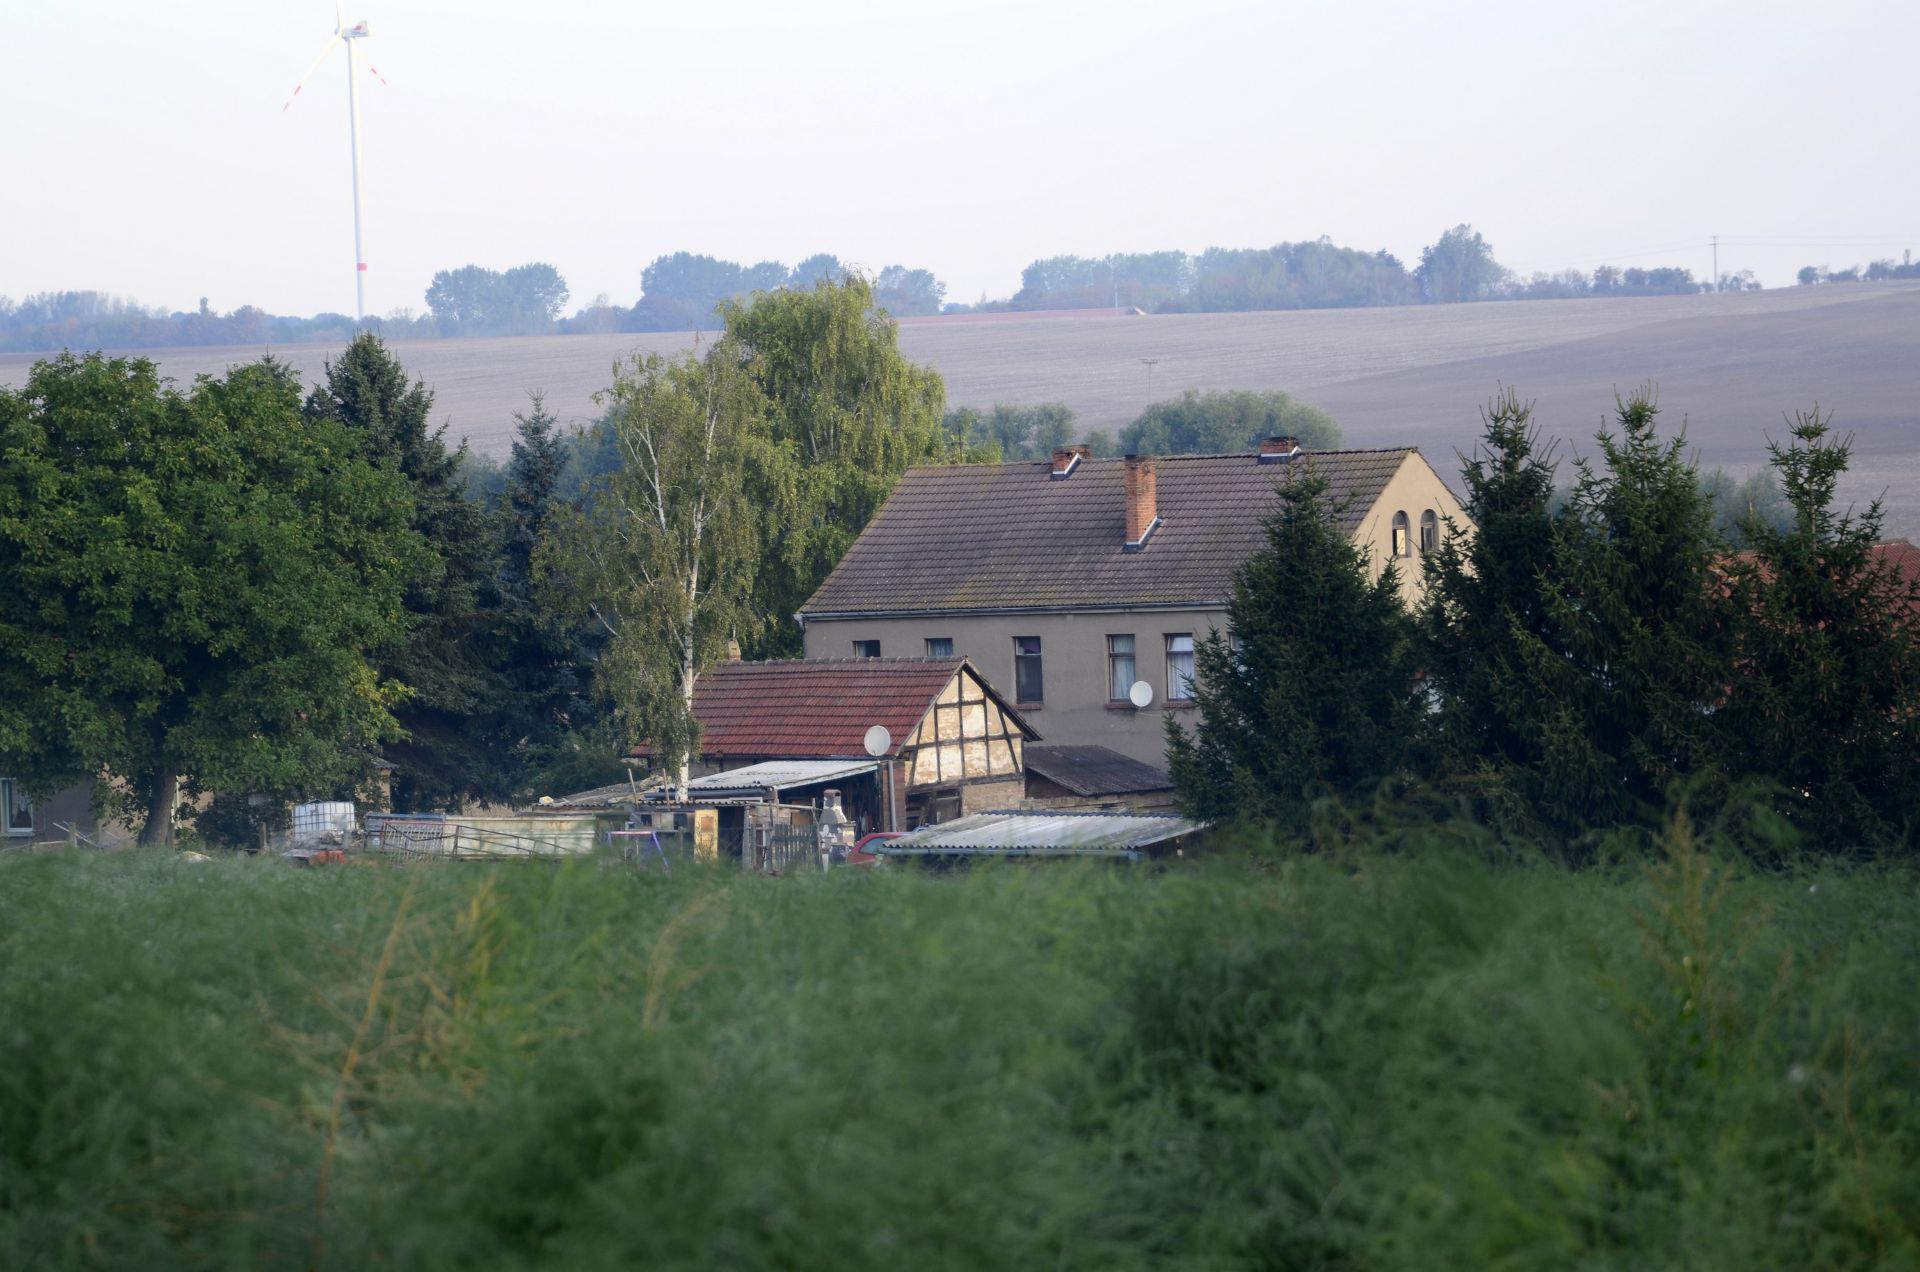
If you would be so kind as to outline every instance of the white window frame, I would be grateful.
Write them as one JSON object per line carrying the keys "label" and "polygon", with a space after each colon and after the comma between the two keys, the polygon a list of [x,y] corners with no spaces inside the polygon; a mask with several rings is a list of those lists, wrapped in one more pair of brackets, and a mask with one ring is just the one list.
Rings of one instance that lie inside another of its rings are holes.
{"label": "white window frame", "polygon": [[[1195,638],[1193,632],[1165,633],[1164,646],[1166,658],[1166,697],[1169,702],[1189,702],[1193,701],[1192,690],[1196,668],[1195,659]],[[1177,649],[1175,641],[1185,641],[1185,649]],[[1177,692],[1177,686],[1183,685],[1185,692]],[[1176,656],[1183,658],[1183,663],[1176,664]],[[1176,671],[1182,665],[1185,671]]]}

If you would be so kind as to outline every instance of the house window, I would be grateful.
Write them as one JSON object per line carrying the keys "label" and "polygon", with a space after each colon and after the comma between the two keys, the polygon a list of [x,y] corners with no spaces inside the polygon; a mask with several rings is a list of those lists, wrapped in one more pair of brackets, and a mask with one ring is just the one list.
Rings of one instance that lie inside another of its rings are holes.
{"label": "house window", "polygon": [[1431,508],[1423,512],[1421,517],[1419,542],[1420,550],[1423,554],[1432,552],[1437,548],[1438,536],[1438,526],[1437,515]]}
{"label": "house window", "polygon": [[1167,697],[1170,701],[1191,701],[1194,672],[1194,639],[1191,633],[1176,633],[1166,635]]}
{"label": "house window", "polygon": [[1403,558],[1409,556],[1411,551],[1410,534],[1410,523],[1407,513],[1403,511],[1397,511],[1392,520],[1392,556]]}
{"label": "house window", "polygon": [[876,640],[857,640],[852,642],[854,657],[864,659],[878,659],[881,655],[880,641]]}
{"label": "house window", "polygon": [[953,642],[951,638],[946,638],[926,638],[925,647],[926,657],[953,657]]}
{"label": "house window", "polygon": [[1120,635],[1109,635],[1107,639],[1109,670],[1109,700],[1113,702],[1125,702],[1129,700],[1129,691],[1136,678],[1136,649],[1135,638],[1132,634]]}
{"label": "house window", "polygon": [[1023,705],[1036,705],[1044,702],[1041,645],[1041,639],[1036,636],[1019,636],[1013,638],[1014,652],[1014,678],[1016,702]]}
{"label": "house window", "polygon": [[31,835],[34,829],[32,804],[27,798],[23,789],[15,779],[0,778],[0,818],[4,818],[4,833],[11,835]]}

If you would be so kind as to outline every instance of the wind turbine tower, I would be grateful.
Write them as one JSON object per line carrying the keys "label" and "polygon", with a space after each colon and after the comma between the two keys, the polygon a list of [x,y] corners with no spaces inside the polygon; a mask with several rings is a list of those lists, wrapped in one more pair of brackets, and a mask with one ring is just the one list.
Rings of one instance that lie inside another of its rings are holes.
{"label": "wind turbine tower", "polygon": [[[284,114],[336,47],[345,46],[348,77],[356,302],[356,326],[365,324],[364,282],[367,269],[362,237],[360,124],[354,46],[355,41],[369,38],[369,24],[363,19],[350,26],[345,24],[336,4],[336,28],[283,107]],[[385,82],[369,61],[369,73]]]}

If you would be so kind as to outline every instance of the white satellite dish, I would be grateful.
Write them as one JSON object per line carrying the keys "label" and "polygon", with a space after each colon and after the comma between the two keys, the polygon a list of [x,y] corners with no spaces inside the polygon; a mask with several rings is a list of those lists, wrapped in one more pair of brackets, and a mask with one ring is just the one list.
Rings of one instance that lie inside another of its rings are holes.
{"label": "white satellite dish", "polygon": [[1152,703],[1153,697],[1153,690],[1151,685],[1143,680],[1137,680],[1131,686],[1128,692],[1129,701],[1137,708],[1144,709]]}
{"label": "white satellite dish", "polygon": [[889,754],[892,749],[892,738],[888,728],[877,724],[868,729],[864,736],[864,744],[866,752],[871,757],[880,758]]}

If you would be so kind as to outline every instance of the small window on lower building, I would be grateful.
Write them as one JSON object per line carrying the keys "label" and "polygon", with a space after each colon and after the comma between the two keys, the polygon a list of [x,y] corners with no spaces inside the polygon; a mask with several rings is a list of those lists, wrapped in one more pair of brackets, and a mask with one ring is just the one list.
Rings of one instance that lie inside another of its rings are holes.
{"label": "small window on lower building", "polygon": [[953,642],[951,638],[926,638],[925,643],[926,657],[953,657]]}
{"label": "small window on lower building", "polygon": [[1410,523],[1407,513],[1403,511],[1397,511],[1392,518],[1391,547],[1393,557],[1408,557],[1411,551],[1410,530]]}
{"label": "small window on lower building", "polygon": [[1109,668],[1109,702],[1122,703],[1129,701],[1129,692],[1136,679],[1136,649],[1135,638],[1132,634],[1107,636]]}
{"label": "small window on lower building", "polygon": [[18,781],[8,778],[0,778],[0,818],[4,818],[4,832],[11,835],[31,835],[34,829],[32,805]]}
{"label": "small window on lower building", "polygon": [[852,642],[854,658],[881,658],[881,648],[879,640],[857,640]]}
{"label": "small window on lower building", "polygon": [[1428,509],[1423,512],[1420,520],[1419,537],[1420,550],[1423,554],[1435,551],[1438,543],[1438,520],[1434,510]]}
{"label": "small window on lower building", "polygon": [[1194,639],[1191,633],[1175,633],[1166,635],[1167,686],[1166,692],[1169,701],[1191,701],[1194,672]]}
{"label": "small window on lower building", "polygon": [[1014,680],[1017,705],[1038,705],[1044,703],[1041,639],[1036,636],[1013,637],[1014,651]]}

